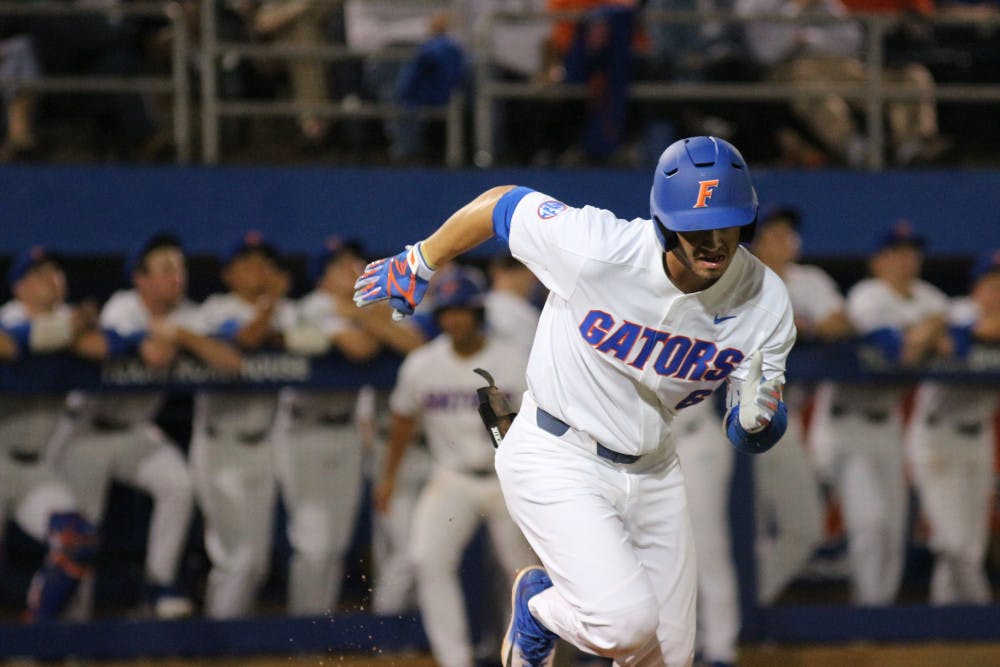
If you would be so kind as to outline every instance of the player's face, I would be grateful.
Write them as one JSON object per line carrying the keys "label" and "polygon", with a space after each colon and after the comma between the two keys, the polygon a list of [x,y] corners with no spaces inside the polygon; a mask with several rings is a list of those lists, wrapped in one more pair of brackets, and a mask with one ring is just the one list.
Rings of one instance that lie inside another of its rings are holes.
{"label": "player's face", "polygon": [[763,226],[758,229],[752,245],[753,252],[766,264],[772,268],[784,266],[798,259],[801,246],[801,239],[794,227],[782,220],[776,220]]}
{"label": "player's face", "polygon": [[458,349],[463,349],[474,345],[480,338],[482,334],[480,330],[479,322],[475,311],[467,308],[448,308],[439,312],[436,317],[437,322],[442,331],[451,339],[454,346]]}
{"label": "player's face", "polygon": [[15,294],[18,299],[36,311],[49,311],[65,300],[67,288],[65,275],[61,268],[53,262],[46,262],[31,269],[15,286]]}
{"label": "player's face", "polygon": [[910,245],[901,245],[884,249],[874,256],[871,263],[871,271],[874,276],[892,283],[906,283],[916,279],[920,274],[922,266],[923,254],[918,247]]}
{"label": "player's face", "polygon": [[245,298],[254,299],[268,293],[273,275],[276,269],[274,263],[267,255],[257,252],[251,252],[234,258],[223,271],[223,280],[229,289]]}
{"label": "player's face", "polygon": [[362,259],[348,252],[344,252],[328,264],[319,286],[323,289],[333,294],[349,298],[353,296],[355,282],[363,270],[365,264]]}
{"label": "player's face", "polygon": [[719,279],[731,263],[739,246],[740,226],[720,229],[685,232],[677,232],[678,240],[676,247],[667,254],[667,264],[671,280],[684,292],[703,290]]}
{"label": "player's face", "polygon": [[972,297],[975,302],[983,313],[993,315],[1000,314],[1000,272],[994,271],[987,274],[978,280],[975,285],[972,292]]}
{"label": "player's face", "polygon": [[135,274],[135,286],[145,299],[167,308],[176,306],[186,293],[187,283],[187,274],[185,258],[179,248],[163,247],[154,250],[147,255],[144,262],[144,269]]}

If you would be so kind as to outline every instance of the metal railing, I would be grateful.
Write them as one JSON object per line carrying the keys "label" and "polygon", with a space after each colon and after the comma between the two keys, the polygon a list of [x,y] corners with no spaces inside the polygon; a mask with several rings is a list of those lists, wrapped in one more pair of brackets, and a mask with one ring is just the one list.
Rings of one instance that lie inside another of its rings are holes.
{"label": "metal railing", "polygon": [[[453,92],[447,105],[422,107],[417,109],[405,108],[398,104],[358,101],[348,107],[336,101],[306,102],[291,100],[251,101],[243,99],[223,100],[219,97],[216,63],[223,57],[269,58],[285,60],[312,59],[330,62],[358,59],[384,61],[400,61],[408,59],[416,52],[416,48],[385,48],[374,53],[333,45],[297,45],[277,43],[255,43],[219,40],[215,7],[220,0],[204,0],[201,4],[201,28],[202,38],[200,59],[202,104],[201,111],[202,143],[202,161],[207,164],[216,164],[220,159],[220,120],[224,117],[298,117],[306,114],[325,119],[394,119],[406,114],[422,119],[436,119],[445,123],[445,163],[450,167],[462,166],[465,151],[463,125],[465,101],[461,91]],[[448,2],[427,0],[428,7],[449,6]],[[341,0],[318,0],[328,4],[340,4]]]}
{"label": "metal railing", "polygon": [[[223,99],[220,94],[217,64],[225,57],[290,60],[311,59],[333,62],[351,59],[397,61],[410,57],[416,48],[388,48],[372,53],[335,45],[298,45],[221,40],[218,32],[216,8],[220,0],[206,0],[201,3],[199,44],[189,36],[180,5],[174,2],[130,2],[109,6],[50,0],[27,3],[0,0],[0,16],[77,16],[84,15],[162,17],[169,19],[173,34],[169,76],[42,76],[34,80],[14,82],[19,89],[55,94],[74,93],[117,94],[141,92],[172,95],[172,135],[179,164],[192,161],[192,119],[196,110],[200,118],[200,162],[213,165],[221,161],[220,124],[224,117],[293,117],[307,114],[327,119],[393,119],[407,112],[446,123],[445,163],[452,168],[463,164],[465,149],[463,122],[465,103],[462,93],[453,94],[448,105],[409,110],[392,103],[362,102],[348,106],[335,102],[307,102],[288,100]],[[845,19],[861,23],[866,37],[862,55],[867,76],[861,84],[835,84],[819,81],[809,84],[710,82],[635,81],[630,86],[631,99],[648,102],[724,100],[742,102],[783,101],[834,94],[863,103],[867,144],[867,168],[882,169],[885,140],[882,120],[887,102],[929,98],[928,94],[902,84],[884,83],[881,74],[885,64],[884,41],[897,19],[881,14],[858,14]],[[485,17],[476,36],[475,52],[473,136],[476,166],[487,167],[496,160],[494,103],[510,99],[559,100],[585,99],[587,92],[583,85],[497,81],[490,59],[489,38],[497,24],[544,20],[549,21],[578,17],[580,13],[500,12]],[[828,23],[846,20],[836,18],[767,16],[743,17],[730,13],[669,12],[646,9],[641,20],[680,24],[768,22]],[[937,83],[929,95],[935,102],[1000,104],[1000,85]],[[1000,35],[1000,18],[947,18],[929,15],[923,19],[930,27],[994,27]],[[200,101],[195,110],[188,66],[196,61],[200,82]],[[428,6],[447,6],[451,0],[427,0]],[[318,0],[338,5],[343,0]]]}
{"label": "metal railing", "polygon": [[[884,42],[888,31],[898,22],[897,18],[883,14],[859,13],[846,18],[835,17],[764,15],[746,17],[731,13],[712,13],[647,10],[641,13],[641,20],[694,26],[710,22],[746,24],[756,22],[820,25],[850,21],[860,23],[864,29],[865,43],[862,54],[866,76],[861,84],[837,84],[826,82],[787,84],[764,82],[737,83],[719,82],[632,82],[629,91],[631,99],[639,101],[690,101],[727,100],[747,102],[780,101],[838,95],[848,100],[865,102],[866,166],[872,170],[882,169],[885,140],[882,119],[888,102],[921,99],[969,103],[1000,103],[1000,85],[936,84],[930,95],[903,84],[892,84],[882,81],[882,71],[885,66]],[[494,104],[503,99],[568,100],[587,98],[586,86],[577,84],[497,81],[493,77],[491,63],[481,58],[476,69],[475,132],[475,164],[482,167],[491,166],[495,157]],[[543,20],[553,21],[580,18],[581,12],[496,12],[486,22],[477,36],[477,50],[482,54],[490,52],[488,41],[496,24]],[[984,19],[950,18],[929,16],[922,19],[932,26],[1000,27],[1000,18]]]}
{"label": "metal railing", "polygon": [[51,94],[79,93],[108,94],[149,93],[170,94],[172,98],[172,134],[178,163],[188,163],[191,157],[190,88],[185,59],[190,47],[185,24],[178,6],[171,2],[131,2],[111,6],[59,1],[41,0],[37,2],[0,2],[0,16],[45,16],[66,17],[98,15],[117,20],[124,17],[141,17],[166,18],[170,21],[174,36],[171,55],[171,72],[169,76],[99,76],[95,75],[57,76],[42,74],[39,78],[14,82],[19,90]]}

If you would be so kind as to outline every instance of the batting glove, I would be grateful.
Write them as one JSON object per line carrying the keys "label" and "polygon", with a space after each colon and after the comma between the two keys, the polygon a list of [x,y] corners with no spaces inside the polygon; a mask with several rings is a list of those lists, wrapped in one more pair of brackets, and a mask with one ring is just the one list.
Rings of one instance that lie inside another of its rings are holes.
{"label": "batting glove", "polygon": [[771,421],[781,401],[782,384],[775,378],[765,382],[762,377],[762,353],[758,350],[752,354],[748,374],[742,385],[739,407],[739,419],[741,427],[748,433],[756,433],[766,428]]}
{"label": "batting glove", "polygon": [[379,301],[388,300],[389,304],[394,310],[393,319],[399,320],[408,315],[412,315],[416,306],[420,303],[427,289],[430,278],[434,275],[435,271],[426,260],[421,249],[422,243],[417,243],[395,256],[374,261],[368,264],[355,284],[354,302],[360,308]]}

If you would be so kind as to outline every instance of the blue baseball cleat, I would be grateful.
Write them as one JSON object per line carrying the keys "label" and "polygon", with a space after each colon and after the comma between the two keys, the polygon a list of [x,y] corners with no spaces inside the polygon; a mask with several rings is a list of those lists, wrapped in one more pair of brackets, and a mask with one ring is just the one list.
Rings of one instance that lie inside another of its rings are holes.
{"label": "blue baseball cleat", "polygon": [[511,618],[504,639],[501,652],[501,660],[504,667],[550,667],[554,662],[556,635],[540,624],[529,611],[528,602],[530,598],[552,586],[552,582],[541,566],[533,565],[519,571],[514,581],[512,589],[512,607]]}

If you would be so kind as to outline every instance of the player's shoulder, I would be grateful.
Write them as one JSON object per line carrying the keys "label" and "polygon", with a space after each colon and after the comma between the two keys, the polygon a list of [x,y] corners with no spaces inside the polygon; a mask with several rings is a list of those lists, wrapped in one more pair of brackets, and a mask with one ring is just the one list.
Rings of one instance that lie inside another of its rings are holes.
{"label": "player's shoulder", "polygon": [[132,314],[143,311],[144,307],[136,289],[123,289],[114,292],[108,299],[103,306],[101,310],[102,317],[120,315]]}
{"label": "player's shoulder", "polygon": [[932,283],[922,279],[918,279],[914,284],[914,293],[920,298],[939,301],[947,300],[946,294],[938,287]]}
{"label": "player's shoulder", "polygon": [[815,283],[832,281],[832,277],[821,267],[814,265],[792,263],[786,269],[788,279],[803,282]]}
{"label": "player's shoulder", "polygon": [[867,277],[860,280],[850,287],[848,291],[847,296],[850,301],[858,301],[871,298],[886,298],[891,297],[892,293],[887,283],[872,277]]}

